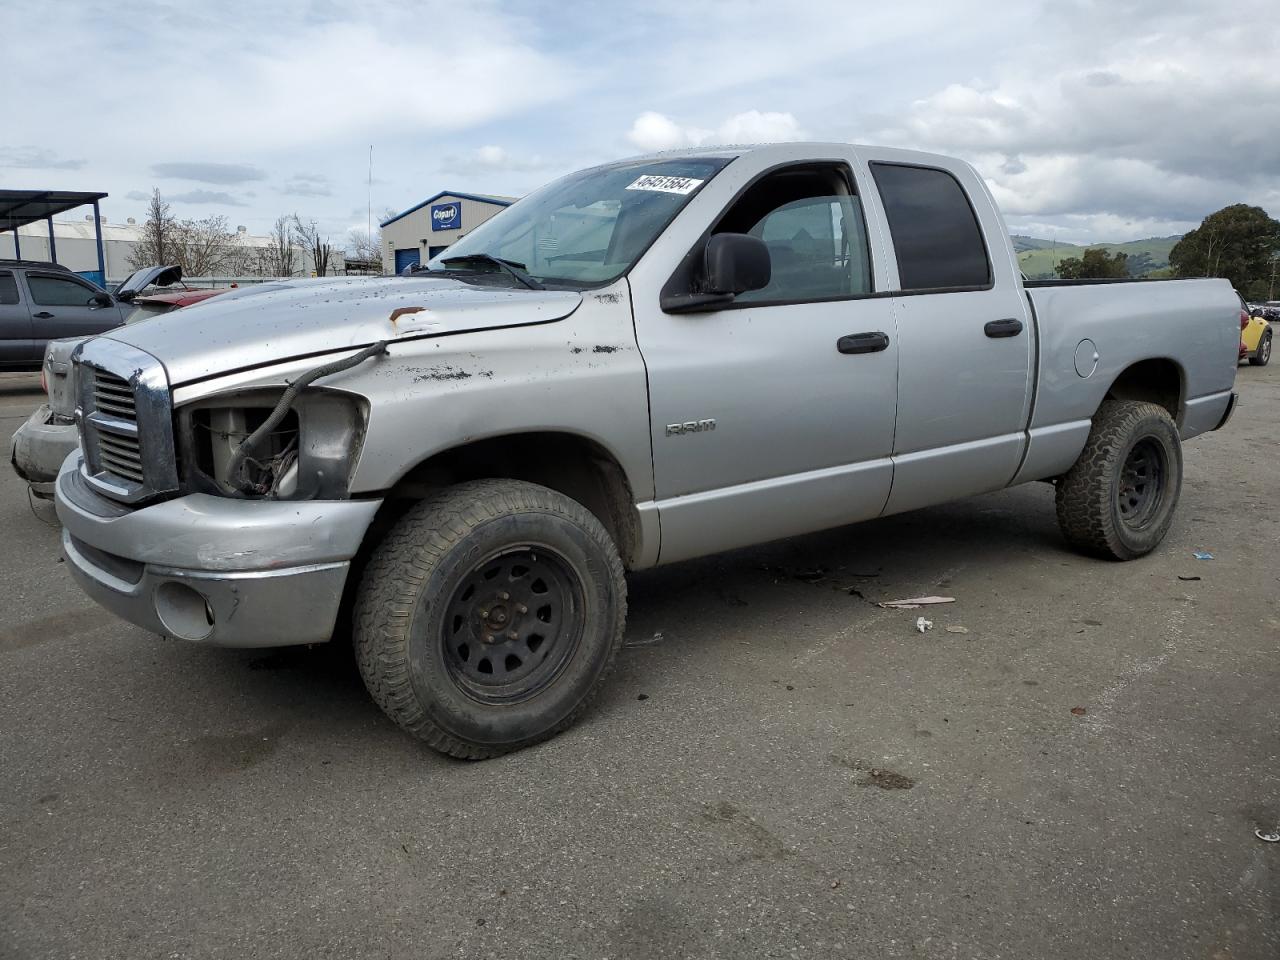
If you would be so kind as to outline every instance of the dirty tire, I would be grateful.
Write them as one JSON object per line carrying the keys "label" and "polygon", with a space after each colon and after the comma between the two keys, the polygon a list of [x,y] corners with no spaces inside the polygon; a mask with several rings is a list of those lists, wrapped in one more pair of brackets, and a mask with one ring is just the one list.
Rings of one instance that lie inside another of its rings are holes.
{"label": "dirty tire", "polygon": [[[1181,488],[1183,459],[1177,427],[1165,408],[1149,402],[1106,400],[1096,414],[1086,445],[1075,464],[1058,482],[1056,496],[1057,520],[1066,539],[1080,551],[1108,559],[1131,560],[1148,554],[1161,542],[1169,528]],[[1143,462],[1150,463],[1148,481],[1133,485],[1134,463],[1140,476]],[[1135,498],[1143,504],[1138,509],[1132,506]]]}
{"label": "dirty tire", "polygon": [[[543,741],[572,725],[587,708],[612,666],[622,641],[626,609],[626,584],[616,546],[600,522],[579,503],[548,488],[520,481],[482,480],[460,484],[436,493],[413,506],[385,536],[364,571],[354,610],[354,641],[359,670],[373,699],[400,727],[438,751],[463,759],[485,759]],[[490,629],[500,615],[512,633]]]}
{"label": "dirty tire", "polygon": [[1267,330],[1262,337],[1257,348],[1249,358],[1249,364],[1256,366],[1266,366],[1269,362],[1271,358],[1272,348],[1272,330]]}

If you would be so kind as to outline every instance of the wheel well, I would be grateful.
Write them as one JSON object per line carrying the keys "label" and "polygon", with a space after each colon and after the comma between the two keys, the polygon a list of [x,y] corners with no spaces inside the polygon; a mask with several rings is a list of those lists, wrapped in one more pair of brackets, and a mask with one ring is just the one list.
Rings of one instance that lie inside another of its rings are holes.
{"label": "wheel well", "polygon": [[1136,363],[1125,369],[1113,383],[1106,396],[1114,399],[1152,402],[1164,407],[1175,421],[1179,420],[1183,395],[1183,374],[1178,364],[1168,359],[1148,359]]}
{"label": "wheel well", "polygon": [[494,437],[468,443],[433,455],[407,472],[386,495],[390,510],[398,517],[407,504],[418,500],[437,489],[469,480],[491,478],[522,480],[539,484],[562,493],[583,505],[603,524],[617,546],[625,565],[630,566],[639,544],[639,521],[634,506],[634,498],[624,471],[610,453],[594,441],[575,435],[553,432],[535,432]]}

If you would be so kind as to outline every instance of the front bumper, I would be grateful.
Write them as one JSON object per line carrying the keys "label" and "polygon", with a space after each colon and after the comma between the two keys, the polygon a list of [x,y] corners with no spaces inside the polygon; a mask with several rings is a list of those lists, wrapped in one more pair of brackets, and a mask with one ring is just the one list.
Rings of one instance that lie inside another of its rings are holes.
{"label": "front bumper", "polygon": [[63,527],[63,551],[73,575],[85,592],[111,612],[152,632],[213,645],[236,647],[277,646],[326,642],[332,635],[351,562],[379,506],[379,500],[325,501],[249,501],[195,494],[136,509],[108,500],[89,487],[80,472],[81,456],[68,456],[56,480],[56,508]]}
{"label": "front bumper", "polygon": [[54,482],[64,461],[78,447],[78,434],[74,423],[54,422],[52,412],[47,404],[42,404],[12,436],[10,459],[15,472],[30,485],[32,492],[41,497],[52,498],[54,491]]}

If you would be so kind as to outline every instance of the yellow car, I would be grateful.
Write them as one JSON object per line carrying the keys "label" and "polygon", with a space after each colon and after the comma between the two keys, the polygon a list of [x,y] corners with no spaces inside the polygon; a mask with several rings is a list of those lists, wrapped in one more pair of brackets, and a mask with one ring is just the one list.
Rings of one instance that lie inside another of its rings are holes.
{"label": "yellow car", "polygon": [[1249,307],[1242,302],[1241,331],[1240,337],[1242,354],[1241,359],[1247,358],[1251,365],[1264,366],[1268,364],[1271,357],[1273,334],[1267,315],[1270,311],[1266,307],[1258,306]]}

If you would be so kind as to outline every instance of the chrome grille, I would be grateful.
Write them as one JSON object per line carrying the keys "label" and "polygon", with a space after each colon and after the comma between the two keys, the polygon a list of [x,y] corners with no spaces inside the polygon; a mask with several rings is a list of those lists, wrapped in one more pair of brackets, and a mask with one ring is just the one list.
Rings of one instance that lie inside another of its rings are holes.
{"label": "chrome grille", "polygon": [[94,401],[95,409],[136,422],[136,406],[133,388],[127,380],[102,370],[94,370]]}
{"label": "chrome grille", "polygon": [[76,356],[78,409],[84,477],[96,490],[124,503],[139,502],[177,489],[170,392],[162,365],[150,355],[116,341],[100,338],[83,343]]}

